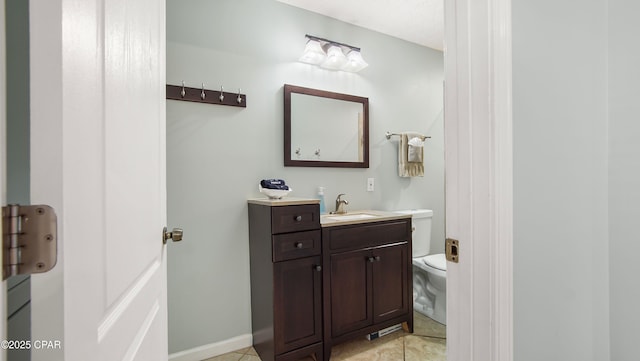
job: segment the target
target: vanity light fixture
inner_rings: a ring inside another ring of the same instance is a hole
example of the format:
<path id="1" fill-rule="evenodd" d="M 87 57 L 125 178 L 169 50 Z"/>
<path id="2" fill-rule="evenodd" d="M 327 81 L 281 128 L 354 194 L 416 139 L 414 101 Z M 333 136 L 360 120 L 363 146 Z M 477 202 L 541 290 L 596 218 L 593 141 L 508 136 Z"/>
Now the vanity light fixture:
<path id="1" fill-rule="evenodd" d="M 309 39 L 305 47 L 303 54 L 299 59 L 299 61 L 308 64 L 317 65 L 321 63 L 325 60 L 326 56 L 321 44 L 318 40 Z"/>
<path id="2" fill-rule="evenodd" d="M 337 45 L 330 45 L 326 51 L 326 57 L 320 65 L 323 68 L 331 70 L 341 70 L 344 65 L 347 64 L 347 58 L 344 54 L 341 47 Z"/>
<path id="3" fill-rule="evenodd" d="M 333 70 L 339 70 L 351 72 L 357 72 L 369 66 L 364 60 L 360 51 L 360 48 L 326 39 L 309 35 L 305 35 L 308 40 L 303 54 L 299 59 L 300 62 L 319 66 L 326 69 Z"/>
<path id="4" fill-rule="evenodd" d="M 347 56 L 347 63 L 343 66 L 343 70 L 348 71 L 354 72 L 358 72 L 363 69 L 367 67 L 368 65 L 364 60 L 361 55 L 360 51 L 351 50 Z"/>

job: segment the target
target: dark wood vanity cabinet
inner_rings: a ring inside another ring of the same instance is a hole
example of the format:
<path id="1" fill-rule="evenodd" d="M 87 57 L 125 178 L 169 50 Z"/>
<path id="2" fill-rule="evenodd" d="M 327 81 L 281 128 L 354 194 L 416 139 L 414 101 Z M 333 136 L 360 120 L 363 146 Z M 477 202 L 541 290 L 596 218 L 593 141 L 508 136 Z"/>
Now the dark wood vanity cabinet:
<path id="1" fill-rule="evenodd" d="M 318 204 L 294 204 L 297 202 L 265 201 L 255 203 L 249 202 L 249 226 L 252 326 L 254 347 L 263 361 L 295 361 L 312 354 L 319 360 L 323 359 L 322 328 L 322 274 L 320 216 Z"/>
<path id="2" fill-rule="evenodd" d="M 325 360 L 329 359 L 332 344 L 342 342 L 355 337 L 362 336 L 399 323 L 405 323 L 409 331 L 413 333 L 413 320 L 411 266 L 411 219 L 396 220 L 323 228 L 323 265 L 325 269 L 323 282 L 324 288 L 324 332 Z"/>
<path id="3" fill-rule="evenodd" d="M 370 294 L 372 287 L 371 267 L 367 260 L 370 255 L 369 250 L 357 250 L 332 254 L 328 263 L 330 277 L 328 282 L 332 290 L 329 300 L 331 311 L 331 335 L 335 337 L 371 325 L 373 317 L 372 311 L 372 298 Z"/>
<path id="4" fill-rule="evenodd" d="M 320 342 L 322 337 L 322 323 L 321 294 L 322 290 L 320 258 L 319 256 L 274 263 L 274 332 L 275 352 L 279 355 Z"/>
<path id="5" fill-rule="evenodd" d="M 320 227 L 319 202 L 312 200 L 285 200 L 280 201 L 258 200 L 249 201 L 249 232 L 253 346 L 263 361 L 297 361 L 314 354 L 316 360 L 329 361 L 332 345 L 365 335 L 403 322 L 409 331 L 413 333 L 413 318 L 411 256 L 411 217 L 354 224 Z"/>
<path id="6" fill-rule="evenodd" d="M 372 251 L 375 262 L 372 263 L 372 276 L 374 283 L 372 287 L 373 311 L 373 323 L 377 324 L 394 318 L 406 316 L 409 311 L 409 306 L 412 305 L 412 291 L 411 266 L 408 248 L 409 246 L 408 242 L 404 242 L 375 248 Z"/>
<path id="7" fill-rule="evenodd" d="M 408 245 L 406 241 L 387 246 L 332 254 L 330 261 L 331 304 L 331 316 L 332 338 L 336 338 L 352 331 L 359 330 L 368 326 L 406 315 L 408 311 L 409 303 L 406 290 L 408 274 L 407 267 L 407 255 Z"/>

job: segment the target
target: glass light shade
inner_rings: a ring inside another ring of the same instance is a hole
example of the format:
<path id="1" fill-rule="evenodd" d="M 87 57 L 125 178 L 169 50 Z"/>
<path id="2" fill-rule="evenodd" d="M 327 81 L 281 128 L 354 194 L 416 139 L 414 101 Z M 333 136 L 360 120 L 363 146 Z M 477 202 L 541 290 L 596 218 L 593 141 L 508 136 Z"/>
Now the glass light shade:
<path id="1" fill-rule="evenodd" d="M 357 72 L 367 67 L 368 65 L 364 60 L 359 50 L 351 50 L 347 56 L 347 61 L 341 69 L 345 71 L 353 72 Z"/>
<path id="2" fill-rule="evenodd" d="M 347 62 L 347 58 L 342 51 L 341 47 L 335 45 L 331 45 L 327 51 L 327 56 L 325 60 L 319 65 L 326 69 L 334 70 L 338 70 L 342 68 Z"/>
<path id="3" fill-rule="evenodd" d="M 309 40 L 306 45 L 304 51 L 302 55 L 299 59 L 299 61 L 304 63 L 316 65 L 321 63 L 326 59 L 326 55 L 319 41 L 313 40 Z"/>

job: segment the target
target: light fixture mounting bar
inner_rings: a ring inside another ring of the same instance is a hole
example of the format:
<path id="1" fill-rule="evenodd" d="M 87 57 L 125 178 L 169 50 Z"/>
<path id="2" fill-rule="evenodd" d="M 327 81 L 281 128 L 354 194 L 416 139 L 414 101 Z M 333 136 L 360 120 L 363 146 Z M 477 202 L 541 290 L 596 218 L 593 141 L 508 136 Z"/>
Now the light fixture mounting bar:
<path id="1" fill-rule="evenodd" d="M 330 44 L 333 44 L 349 48 L 356 51 L 361 51 L 361 49 L 357 47 L 331 40 L 311 35 L 307 34 L 304 36 L 310 39 L 310 40 L 314 40 Z"/>

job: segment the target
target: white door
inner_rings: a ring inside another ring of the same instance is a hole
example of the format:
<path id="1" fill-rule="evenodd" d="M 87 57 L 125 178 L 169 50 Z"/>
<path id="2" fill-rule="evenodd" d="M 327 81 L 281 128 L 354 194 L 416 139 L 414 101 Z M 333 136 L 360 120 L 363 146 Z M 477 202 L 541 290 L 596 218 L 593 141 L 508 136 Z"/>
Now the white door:
<path id="1" fill-rule="evenodd" d="M 445 80 L 446 235 L 460 242 L 459 263 L 447 263 L 447 361 L 509 361 L 513 360 L 512 293 L 512 150 L 511 111 L 511 0 L 445 0 Z"/>
<path id="2" fill-rule="evenodd" d="M 32 339 L 55 342 L 39 349 L 32 349 L 32 360 L 59 360 L 74 361 L 97 360 L 166 360 L 168 356 L 167 335 L 166 276 L 165 248 L 161 237 L 166 218 L 165 149 L 165 0 L 30 0 L 31 117 L 31 199 L 33 204 L 49 204 L 57 211 L 59 226 L 59 262 L 51 272 L 32 276 Z"/>

